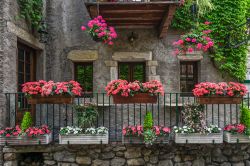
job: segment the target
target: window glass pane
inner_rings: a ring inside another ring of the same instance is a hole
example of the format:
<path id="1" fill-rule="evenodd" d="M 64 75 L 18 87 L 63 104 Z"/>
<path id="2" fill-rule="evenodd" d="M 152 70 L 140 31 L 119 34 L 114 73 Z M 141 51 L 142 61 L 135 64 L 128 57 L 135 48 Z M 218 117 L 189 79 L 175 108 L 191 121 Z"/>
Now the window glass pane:
<path id="1" fill-rule="evenodd" d="M 18 64 L 18 72 L 19 72 L 23 73 L 24 71 L 24 62 L 19 61 Z"/>
<path id="2" fill-rule="evenodd" d="M 20 48 L 18 48 L 18 59 L 22 61 L 24 61 L 24 49 Z"/>
<path id="3" fill-rule="evenodd" d="M 78 81 L 81 85 L 84 91 L 92 92 L 93 90 L 93 64 L 87 64 L 81 63 L 83 64 L 76 64 L 76 72 L 75 70 L 76 76 L 76 81 Z"/>
<path id="4" fill-rule="evenodd" d="M 192 92 L 192 90 L 197 82 L 196 83 L 198 75 L 196 74 L 199 72 L 195 72 L 197 63 L 195 62 L 181 62 L 180 67 L 181 67 L 180 70 L 180 88 L 181 92 Z"/>
<path id="5" fill-rule="evenodd" d="M 30 63 L 30 56 L 31 56 L 30 52 L 26 52 L 25 58 L 25 62 L 28 63 Z"/>
<path id="6" fill-rule="evenodd" d="M 81 85 L 83 88 L 84 84 L 84 67 L 80 65 L 77 65 L 76 70 L 77 70 L 76 73 L 76 81 L 78 81 Z"/>
<path id="7" fill-rule="evenodd" d="M 144 82 L 144 77 L 145 79 L 144 75 L 145 77 L 144 65 L 142 64 L 138 64 L 134 66 L 133 71 L 133 80 L 132 81 L 138 80 L 139 81 Z"/>
<path id="8" fill-rule="evenodd" d="M 130 78 L 129 75 L 129 65 L 127 64 L 122 64 L 124 63 L 120 64 L 119 65 L 119 79 L 127 80 L 130 81 L 129 78 Z"/>

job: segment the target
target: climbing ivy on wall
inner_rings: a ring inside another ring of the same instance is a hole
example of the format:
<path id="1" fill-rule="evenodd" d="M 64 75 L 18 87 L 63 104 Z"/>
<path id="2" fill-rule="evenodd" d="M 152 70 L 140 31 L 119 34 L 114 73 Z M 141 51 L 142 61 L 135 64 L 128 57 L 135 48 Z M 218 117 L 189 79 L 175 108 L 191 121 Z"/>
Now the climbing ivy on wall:
<path id="1" fill-rule="evenodd" d="M 205 15 L 204 18 L 212 23 L 210 27 L 212 31 L 211 37 L 212 37 L 215 43 L 215 52 L 212 56 L 219 66 L 219 69 L 224 72 L 229 73 L 231 76 L 240 81 L 245 79 L 246 72 L 247 52 L 247 46 L 245 45 L 239 46 L 241 47 L 233 48 L 227 47 L 228 41 L 227 36 L 232 31 L 228 29 L 230 28 L 235 29 L 238 31 L 232 32 L 237 34 L 237 39 L 243 38 L 245 33 L 244 28 L 246 27 L 239 28 L 235 28 L 239 25 L 247 21 L 245 20 L 250 14 L 249 8 L 250 0 L 239 0 L 235 1 L 229 0 L 212 0 L 214 6 L 213 10 Z M 190 29 L 194 23 L 191 13 L 186 11 L 190 8 L 190 4 L 186 3 L 183 8 L 178 9 L 175 15 L 174 20 L 171 27 L 185 30 L 190 30 Z M 199 19 L 202 20 L 202 18 Z"/>
<path id="2" fill-rule="evenodd" d="M 20 7 L 20 13 L 21 17 L 25 19 L 30 23 L 33 28 L 38 29 L 39 29 L 40 23 L 43 17 L 43 0 L 18 0 L 18 3 Z"/>

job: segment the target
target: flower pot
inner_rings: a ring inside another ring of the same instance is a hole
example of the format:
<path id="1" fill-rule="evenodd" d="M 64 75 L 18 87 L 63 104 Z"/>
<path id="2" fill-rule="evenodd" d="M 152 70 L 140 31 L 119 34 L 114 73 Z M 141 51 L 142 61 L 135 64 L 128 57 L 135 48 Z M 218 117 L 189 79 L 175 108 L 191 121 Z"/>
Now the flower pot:
<path id="1" fill-rule="evenodd" d="M 109 134 L 103 135 L 96 135 L 84 134 L 80 134 L 78 135 L 59 135 L 59 144 L 108 144 L 109 138 Z"/>
<path id="2" fill-rule="evenodd" d="M 138 94 L 133 95 L 135 96 L 130 96 L 126 97 L 119 95 L 113 95 L 113 102 L 116 104 L 120 104 L 137 103 L 156 103 L 157 101 L 157 96 L 153 95 L 152 97 L 149 93 L 140 93 Z"/>
<path id="3" fill-rule="evenodd" d="M 21 136 L 12 136 L 8 137 L 0 136 L 0 145 L 44 145 L 49 144 L 52 140 L 52 135 L 50 132 L 50 134 L 35 136 L 37 137 Z"/>
<path id="4" fill-rule="evenodd" d="M 217 143 L 215 144 L 222 143 L 223 143 L 223 134 L 222 132 L 220 133 L 211 133 L 207 134 L 193 133 L 186 134 L 176 133 L 175 136 L 175 142 L 178 143 L 185 144 L 183 143 L 194 144 L 210 144 Z"/>
<path id="5" fill-rule="evenodd" d="M 72 104 L 74 100 L 74 97 L 67 95 L 61 95 L 47 96 L 35 95 L 29 98 L 28 99 L 28 103 L 31 104 Z"/>
<path id="6" fill-rule="evenodd" d="M 122 143 L 125 144 L 144 144 L 144 140 L 143 136 L 126 136 L 122 135 Z M 157 138 L 154 143 L 158 144 L 161 143 L 169 143 L 169 135 L 167 136 L 161 136 L 157 137 Z"/>
<path id="7" fill-rule="evenodd" d="M 194 51 L 191 53 L 185 53 L 185 55 L 178 55 L 177 58 L 181 61 L 199 61 L 203 59 L 202 52 L 203 51 Z"/>
<path id="8" fill-rule="evenodd" d="M 196 99 L 197 103 L 204 104 L 241 104 L 242 100 L 242 97 L 238 97 L 222 96 L 209 96 L 205 97 L 196 97 Z"/>
<path id="9" fill-rule="evenodd" d="M 229 132 L 224 132 L 224 141 L 228 143 L 250 143 L 250 137 L 246 135 L 242 134 L 238 134 L 237 132 L 237 134 L 233 134 Z"/>

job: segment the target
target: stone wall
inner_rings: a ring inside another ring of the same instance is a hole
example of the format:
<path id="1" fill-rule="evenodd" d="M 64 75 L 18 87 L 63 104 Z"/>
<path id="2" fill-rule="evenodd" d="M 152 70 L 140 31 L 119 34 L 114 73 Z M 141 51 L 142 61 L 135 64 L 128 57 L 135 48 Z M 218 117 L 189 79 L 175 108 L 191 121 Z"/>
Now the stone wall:
<path id="1" fill-rule="evenodd" d="M 112 145 L 105 145 L 73 146 L 71 145 L 67 146 L 51 145 L 42 147 L 12 147 L 10 148 L 6 147 L 3 149 L 4 155 L 4 166 L 16 166 L 17 161 L 21 153 L 38 152 L 42 153 L 44 162 L 40 165 L 49 166 L 81 166 L 85 165 L 100 166 L 121 166 L 125 165 L 132 166 L 140 165 L 153 166 L 204 166 L 250 166 L 250 146 L 237 144 L 233 145 L 228 144 L 214 145 L 178 145 L 174 144 L 158 145 L 154 145 L 150 147 L 146 147 L 143 145 L 120 145 L 114 144 Z"/>

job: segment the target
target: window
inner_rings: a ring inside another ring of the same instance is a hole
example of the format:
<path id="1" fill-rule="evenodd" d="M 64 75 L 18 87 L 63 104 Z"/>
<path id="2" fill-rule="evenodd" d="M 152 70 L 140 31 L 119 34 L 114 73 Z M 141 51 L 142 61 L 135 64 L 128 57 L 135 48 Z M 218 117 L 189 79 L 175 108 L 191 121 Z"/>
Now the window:
<path id="1" fill-rule="evenodd" d="M 145 82 L 145 64 L 144 62 L 120 62 L 119 65 L 119 70 L 118 75 L 119 79 L 123 79 L 128 81 L 131 82 L 135 81 L 136 80 L 143 82 Z"/>
<path id="2" fill-rule="evenodd" d="M 85 92 L 93 92 L 93 63 L 91 62 L 88 62 L 84 63 L 75 63 L 75 80 L 79 82 L 80 83 L 82 87 Z"/>
<path id="3" fill-rule="evenodd" d="M 192 92 L 192 91 L 194 87 L 196 83 L 197 85 L 198 79 L 197 62 L 180 62 L 180 86 L 181 92 Z"/>

